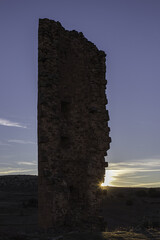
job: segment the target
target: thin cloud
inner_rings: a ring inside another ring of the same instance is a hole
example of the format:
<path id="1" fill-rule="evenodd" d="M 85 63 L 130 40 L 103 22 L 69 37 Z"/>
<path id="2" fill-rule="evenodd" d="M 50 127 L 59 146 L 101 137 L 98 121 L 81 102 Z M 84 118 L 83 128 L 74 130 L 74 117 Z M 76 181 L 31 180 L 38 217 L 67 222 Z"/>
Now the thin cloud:
<path id="1" fill-rule="evenodd" d="M 144 175 L 139 175 L 139 178 L 136 177 L 137 172 L 131 173 L 127 173 L 126 171 L 126 174 L 119 171 L 118 175 L 116 170 L 111 170 L 114 174 L 110 183 L 110 185 L 114 186 L 127 187 L 158 187 L 160 186 L 159 177 L 159 173 L 158 171 L 156 175 L 151 172 L 145 173 L 142 174 Z"/>
<path id="2" fill-rule="evenodd" d="M 10 121 L 10 120 L 0 118 L 0 125 L 2 126 L 13 127 L 24 128 L 28 128 L 26 126 L 20 123 Z"/>
<path id="3" fill-rule="evenodd" d="M 0 146 L 10 146 L 10 144 L 6 143 L 4 143 L 0 141 Z"/>
<path id="4" fill-rule="evenodd" d="M 22 140 L 14 139 L 8 140 L 9 143 L 13 143 L 22 144 L 35 144 L 35 142 Z"/>
<path id="5" fill-rule="evenodd" d="M 110 169 L 117 170 L 127 170 L 125 169 L 129 170 L 130 169 L 132 171 L 136 170 L 137 172 L 137 170 L 142 171 L 160 171 L 160 160 L 158 159 L 149 159 L 143 160 L 145 159 L 141 160 L 140 158 L 140 160 L 129 162 L 124 162 L 110 163 L 109 165 Z"/>
<path id="6" fill-rule="evenodd" d="M 29 165 L 25 165 L 27 166 L 16 167 L 12 166 L 5 167 L 1 166 L 0 173 L 0 175 L 17 174 L 30 174 L 37 175 L 37 167 L 32 165 L 32 167 L 31 169 Z"/>
<path id="7" fill-rule="evenodd" d="M 155 188 L 160 186 L 160 182 L 152 182 L 150 183 L 144 183 L 146 184 L 142 183 L 139 183 L 134 186 L 136 187 L 155 187 Z"/>
<path id="8" fill-rule="evenodd" d="M 20 165 L 23 165 L 36 166 L 36 163 L 32 162 L 19 162 L 16 164 Z"/>
<path id="9" fill-rule="evenodd" d="M 156 158 L 151 158 L 153 159 L 143 159 L 137 160 L 130 162 L 123 162 L 111 163 L 109 164 L 109 168 L 106 168 L 106 180 L 104 184 L 105 185 L 107 185 L 107 176 L 110 175 L 110 185 L 114 186 L 129 187 L 127 186 L 140 187 L 158 187 L 159 185 L 160 162 L 160 159 Z"/>
<path id="10" fill-rule="evenodd" d="M 19 173 L 23 173 L 27 172 L 27 173 L 32 171 L 28 169 L 24 170 L 26 169 L 9 169 L 7 170 L 0 171 L 0 175 L 12 174 L 16 173 L 14 174 Z"/>
<path id="11" fill-rule="evenodd" d="M 4 166 L 2 165 L 7 166 L 12 164 L 1 162 L 0 161 L 0 165 L 1 165 Z"/>

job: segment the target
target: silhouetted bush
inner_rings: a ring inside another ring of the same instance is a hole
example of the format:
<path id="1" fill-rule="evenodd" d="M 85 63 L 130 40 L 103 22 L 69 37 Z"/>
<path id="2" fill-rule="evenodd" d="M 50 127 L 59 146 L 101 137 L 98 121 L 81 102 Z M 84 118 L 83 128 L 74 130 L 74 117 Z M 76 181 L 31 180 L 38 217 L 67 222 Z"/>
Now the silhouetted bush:
<path id="1" fill-rule="evenodd" d="M 144 219 L 141 224 L 141 227 L 148 229 L 149 228 L 159 228 L 160 226 L 160 222 L 158 221 L 154 221 L 150 219 Z"/>
<path id="2" fill-rule="evenodd" d="M 24 201 L 22 204 L 24 208 L 37 208 L 38 206 L 38 200 L 36 198 L 32 198 L 27 201 Z"/>
<path id="3" fill-rule="evenodd" d="M 136 196 L 139 197 L 147 197 L 148 195 L 146 191 L 144 190 L 140 190 L 136 191 Z"/>
<path id="4" fill-rule="evenodd" d="M 103 192 L 103 196 L 107 196 L 107 189 L 104 189 Z"/>
<path id="5" fill-rule="evenodd" d="M 152 223 L 152 227 L 155 228 L 159 228 L 160 226 L 160 222 L 158 221 L 153 221 Z"/>
<path id="6" fill-rule="evenodd" d="M 127 201 L 126 199 L 126 205 L 128 206 L 132 206 L 134 203 L 132 199 L 128 199 Z"/>
<path id="7" fill-rule="evenodd" d="M 27 235 L 22 234 L 24 235 L 21 234 L 17 234 L 15 235 L 14 235 L 10 238 L 8 239 L 17 240 L 23 240 L 21 239 L 25 240 L 29 240 L 28 239 Z"/>
<path id="8" fill-rule="evenodd" d="M 120 192 L 118 194 L 117 192 L 117 197 L 122 198 L 124 198 L 124 194 Z"/>
<path id="9" fill-rule="evenodd" d="M 158 191 L 158 190 L 154 188 L 150 188 L 148 191 L 148 196 L 151 197 L 155 198 L 160 197 L 160 191 Z"/>
<path id="10" fill-rule="evenodd" d="M 143 228 L 150 228 L 150 224 L 151 225 L 149 220 L 147 219 L 146 219 L 142 221 L 141 226 Z"/>

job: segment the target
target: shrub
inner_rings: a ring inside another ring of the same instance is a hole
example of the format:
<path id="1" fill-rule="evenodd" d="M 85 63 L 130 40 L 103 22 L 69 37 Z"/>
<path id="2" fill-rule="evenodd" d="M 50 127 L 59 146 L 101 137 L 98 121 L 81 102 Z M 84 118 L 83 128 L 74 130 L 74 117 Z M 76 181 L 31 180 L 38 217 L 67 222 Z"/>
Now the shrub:
<path id="1" fill-rule="evenodd" d="M 147 197 L 148 195 L 146 191 L 144 190 L 140 190 L 136 191 L 136 196 L 139 197 Z"/>
<path id="2" fill-rule="evenodd" d="M 124 198 L 124 194 L 120 192 L 118 194 L 117 192 L 117 197 L 122 198 Z"/>
<path id="3" fill-rule="evenodd" d="M 104 189 L 103 192 L 103 196 L 107 196 L 107 189 Z"/>
<path id="4" fill-rule="evenodd" d="M 150 188 L 148 191 L 148 196 L 150 197 L 154 197 L 152 198 L 156 197 L 154 198 L 160 197 L 160 191 L 158 191 L 158 190 L 154 188 Z"/>
<path id="5" fill-rule="evenodd" d="M 134 203 L 132 199 L 128 199 L 127 201 L 126 199 L 126 205 L 128 206 L 132 206 Z"/>
<path id="6" fill-rule="evenodd" d="M 24 208 L 37 208 L 38 206 L 38 200 L 36 198 L 32 198 L 27 201 L 24 201 L 22 204 Z"/>

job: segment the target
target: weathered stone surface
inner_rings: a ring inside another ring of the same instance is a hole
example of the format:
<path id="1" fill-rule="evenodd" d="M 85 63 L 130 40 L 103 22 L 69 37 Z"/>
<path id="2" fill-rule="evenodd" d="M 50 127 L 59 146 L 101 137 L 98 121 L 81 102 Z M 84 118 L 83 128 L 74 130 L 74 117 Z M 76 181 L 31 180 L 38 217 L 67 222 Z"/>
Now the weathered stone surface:
<path id="1" fill-rule="evenodd" d="M 41 227 L 56 229 L 60 228 L 77 229 L 95 229 L 100 227 L 101 223 L 98 218 L 99 214 L 99 209 L 102 196 L 100 186 L 103 181 L 105 170 L 105 166 L 104 157 L 110 146 L 109 127 L 108 128 L 109 115 L 105 106 L 107 103 L 105 92 L 106 79 L 105 81 L 105 59 L 106 55 L 103 51 L 99 51 L 95 45 L 87 40 L 82 34 L 75 31 L 68 31 L 63 28 L 60 23 L 52 20 L 44 19 L 40 19 L 39 24 L 39 41 L 38 72 L 39 76 L 38 83 L 38 143 L 39 175 L 39 222 Z"/>

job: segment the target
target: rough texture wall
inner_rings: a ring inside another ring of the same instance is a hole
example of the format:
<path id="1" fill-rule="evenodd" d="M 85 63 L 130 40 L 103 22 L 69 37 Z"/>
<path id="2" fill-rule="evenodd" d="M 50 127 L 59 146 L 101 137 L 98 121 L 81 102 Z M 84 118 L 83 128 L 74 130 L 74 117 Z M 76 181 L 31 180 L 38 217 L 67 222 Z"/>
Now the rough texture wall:
<path id="1" fill-rule="evenodd" d="M 60 23 L 52 20 L 44 19 L 40 19 L 39 23 L 38 74 L 38 134 L 39 188 L 39 222 L 42 227 L 55 229 L 63 227 L 75 229 L 79 228 L 83 229 L 87 228 L 94 229 L 99 225 L 98 213 L 101 200 L 101 192 L 100 183 L 103 182 L 105 170 L 105 162 L 104 157 L 109 147 L 110 142 L 108 122 L 109 118 L 106 108 L 107 102 L 105 92 L 106 81 L 105 78 L 105 52 L 99 51 L 95 45 L 87 40 L 82 34 L 75 31 L 68 31 L 63 28 Z"/>

